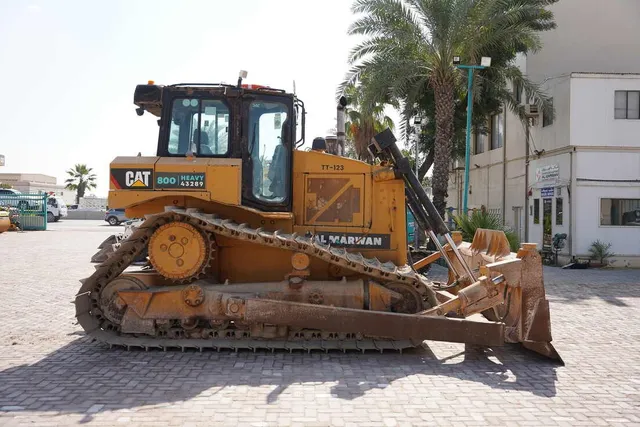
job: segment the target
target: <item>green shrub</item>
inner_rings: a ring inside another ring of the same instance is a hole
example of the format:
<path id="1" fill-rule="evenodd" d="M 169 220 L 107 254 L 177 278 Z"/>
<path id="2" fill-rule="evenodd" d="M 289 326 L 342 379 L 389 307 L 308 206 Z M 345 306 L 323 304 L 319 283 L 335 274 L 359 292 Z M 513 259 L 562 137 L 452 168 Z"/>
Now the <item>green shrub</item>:
<path id="1" fill-rule="evenodd" d="M 599 240 L 593 241 L 589 250 L 593 259 L 597 260 L 603 265 L 605 264 L 605 260 L 610 257 L 615 256 L 615 253 L 609 251 L 612 245 L 611 243 L 606 244 L 598 239 Z"/>
<path id="2" fill-rule="evenodd" d="M 499 230 L 504 232 L 509 242 L 511 252 L 517 252 L 520 246 L 520 242 L 517 233 L 508 227 L 504 226 L 500 217 L 485 211 L 480 210 L 471 212 L 467 215 L 457 215 L 453 218 L 456 224 L 457 230 L 461 232 L 464 241 L 471 242 L 478 228 L 486 229 Z"/>

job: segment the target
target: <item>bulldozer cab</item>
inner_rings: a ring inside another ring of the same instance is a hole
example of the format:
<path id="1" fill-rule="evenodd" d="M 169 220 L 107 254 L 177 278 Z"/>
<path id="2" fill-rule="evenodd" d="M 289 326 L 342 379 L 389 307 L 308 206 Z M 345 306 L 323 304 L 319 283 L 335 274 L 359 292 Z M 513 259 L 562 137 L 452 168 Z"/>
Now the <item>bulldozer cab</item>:
<path id="1" fill-rule="evenodd" d="M 168 86 L 140 85 L 136 88 L 134 103 L 139 106 L 138 112 L 146 110 L 160 117 L 159 122 L 160 127 L 157 151 L 157 157 L 187 157 L 221 159 L 242 159 L 242 205 L 264 211 L 292 212 L 292 152 L 294 147 L 297 122 L 297 113 L 301 104 L 295 97 L 280 90 L 246 85 L 237 86 L 221 85 L 176 85 Z"/>

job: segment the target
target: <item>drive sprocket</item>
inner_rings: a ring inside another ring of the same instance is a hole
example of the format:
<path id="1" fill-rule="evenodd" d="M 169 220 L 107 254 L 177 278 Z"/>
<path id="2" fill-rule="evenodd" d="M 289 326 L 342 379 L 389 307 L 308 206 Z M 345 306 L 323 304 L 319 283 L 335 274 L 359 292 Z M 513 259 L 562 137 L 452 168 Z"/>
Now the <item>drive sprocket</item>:
<path id="1" fill-rule="evenodd" d="M 210 235 L 199 230 L 194 226 L 186 222 L 180 221 L 172 221 L 157 228 L 149 240 L 148 250 L 150 262 L 157 272 L 165 277 L 181 283 L 185 283 L 198 278 L 204 276 L 209 265 L 213 249 Z"/>

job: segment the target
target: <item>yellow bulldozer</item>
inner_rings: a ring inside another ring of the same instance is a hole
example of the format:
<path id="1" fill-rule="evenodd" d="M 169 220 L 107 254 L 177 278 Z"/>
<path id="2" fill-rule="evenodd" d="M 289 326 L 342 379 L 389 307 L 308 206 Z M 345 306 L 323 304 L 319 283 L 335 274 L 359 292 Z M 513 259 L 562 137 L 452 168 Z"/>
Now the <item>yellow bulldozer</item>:
<path id="1" fill-rule="evenodd" d="M 471 243 L 450 232 L 399 150 L 389 129 L 375 136 L 368 149 L 377 160 L 375 165 L 328 153 L 322 139 L 315 139 L 312 149 L 301 149 L 305 139 L 305 106 L 295 94 L 273 88 L 242 83 L 242 76 L 236 84 L 187 84 L 157 85 L 153 81 L 136 86 L 134 97 L 137 114 L 150 113 L 158 118 L 157 156 L 116 157 L 110 164 L 109 208 L 124 208 L 127 218 L 141 218 L 128 234 L 104 254 L 75 297 L 76 319 L 89 336 L 113 346 L 148 348 L 331 350 L 400 350 L 417 347 L 427 340 L 498 346 L 514 343 L 561 362 L 551 342 L 550 315 L 543 282 L 541 260 L 534 244 L 524 244 L 517 253 L 511 252 L 504 233 L 479 229 Z M 406 214 L 408 209 L 439 250 L 426 258 L 408 264 Z M 440 257 L 449 268 L 448 280 L 436 283 L 417 271 Z M 344 137 L 344 102 L 338 105 L 338 138 Z M 144 266 L 133 265 L 143 257 Z"/>

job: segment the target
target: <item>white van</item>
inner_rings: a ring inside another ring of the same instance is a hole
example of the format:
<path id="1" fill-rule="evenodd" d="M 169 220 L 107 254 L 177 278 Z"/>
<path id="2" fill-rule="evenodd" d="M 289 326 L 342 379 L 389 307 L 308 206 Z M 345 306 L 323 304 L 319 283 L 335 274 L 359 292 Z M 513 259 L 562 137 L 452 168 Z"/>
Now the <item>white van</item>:
<path id="1" fill-rule="evenodd" d="M 63 199 L 55 196 L 50 196 L 47 201 L 47 222 L 56 222 L 63 217 L 67 217 L 68 213 L 67 207 Z"/>

